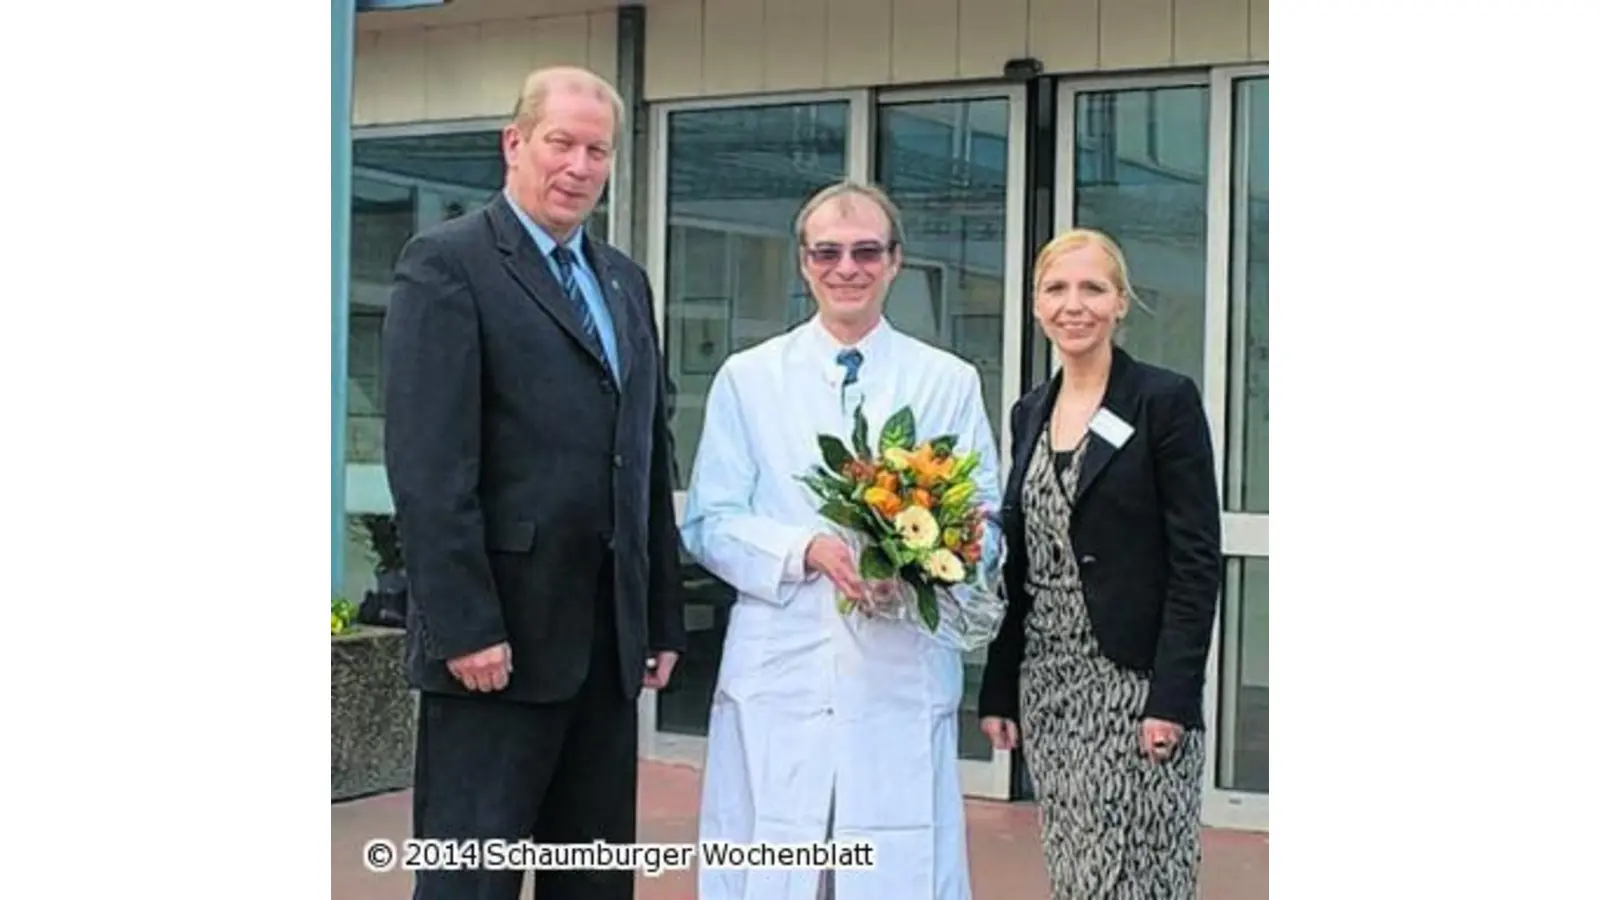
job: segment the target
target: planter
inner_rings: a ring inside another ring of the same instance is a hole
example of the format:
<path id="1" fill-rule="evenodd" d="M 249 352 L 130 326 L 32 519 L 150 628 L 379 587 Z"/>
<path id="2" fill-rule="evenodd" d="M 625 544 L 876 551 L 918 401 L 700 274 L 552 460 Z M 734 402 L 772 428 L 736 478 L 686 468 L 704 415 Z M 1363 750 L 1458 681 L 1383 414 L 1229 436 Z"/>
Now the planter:
<path id="1" fill-rule="evenodd" d="M 332 654 L 331 682 L 332 694 L 331 740 L 332 764 L 332 798 L 335 802 L 371 794 L 405 789 L 411 787 L 417 702 L 405 675 L 406 636 L 404 630 L 356 626 L 348 632 L 331 636 Z"/>

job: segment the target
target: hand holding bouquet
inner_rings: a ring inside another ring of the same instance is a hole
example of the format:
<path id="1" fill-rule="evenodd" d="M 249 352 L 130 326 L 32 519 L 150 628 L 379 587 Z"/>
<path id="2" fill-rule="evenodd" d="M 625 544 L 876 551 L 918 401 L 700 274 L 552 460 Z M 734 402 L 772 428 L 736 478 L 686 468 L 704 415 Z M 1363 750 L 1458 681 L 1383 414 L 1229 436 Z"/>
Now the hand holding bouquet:
<path id="1" fill-rule="evenodd" d="M 831 434 L 818 436 L 823 463 L 800 478 L 821 502 L 820 514 L 843 529 L 857 550 L 860 576 L 891 597 L 914 597 L 918 617 L 930 631 L 938 631 L 940 619 L 937 591 L 979 583 L 986 524 L 985 510 L 974 502 L 977 486 L 972 476 L 980 460 L 975 450 L 955 453 L 955 436 L 941 436 L 917 443 L 915 416 L 909 407 L 901 408 L 884 423 L 875 448 L 869 443 L 867 421 L 858 405 L 850 446 Z M 840 612 L 848 612 L 854 604 L 840 596 Z"/>

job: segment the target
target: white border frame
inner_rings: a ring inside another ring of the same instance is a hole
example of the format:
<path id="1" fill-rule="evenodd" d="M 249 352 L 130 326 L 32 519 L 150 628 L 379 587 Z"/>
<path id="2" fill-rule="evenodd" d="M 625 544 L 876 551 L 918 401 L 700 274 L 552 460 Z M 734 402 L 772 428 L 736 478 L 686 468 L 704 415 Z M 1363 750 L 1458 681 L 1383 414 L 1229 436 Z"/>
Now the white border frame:
<path id="1" fill-rule="evenodd" d="M 1207 213 L 1203 382 L 1201 388 L 1211 425 L 1219 485 L 1226 487 L 1227 427 L 1230 393 L 1228 364 L 1231 273 L 1233 90 L 1236 79 L 1267 76 L 1269 68 L 1264 64 L 1174 71 L 1124 77 L 1058 78 L 1055 227 L 1058 232 L 1073 225 L 1075 195 L 1076 99 L 1081 93 L 1184 87 L 1208 88 L 1208 132 Z M 1269 795 L 1217 788 L 1220 765 L 1218 721 L 1231 719 L 1233 697 L 1229 697 L 1229 715 L 1223 716 L 1222 701 L 1229 693 L 1219 684 L 1221 641 L 1227 629 L 1219 615 L 1208 660 L 1204 705 L 1211 725 L 1206 743 L 1206 779 L 1202 801 L 1202 819 L 1205 826 L 1267 832 Z M 1267 557 L 1267 516 L 1223 512 L 1222 539 L 1224 557 Z M 1046 371 L 1052 377 L 1059 366 L 1052 353 Z"/>
<path id="2" fill-rule="evenodd" d="M 1026 94 L 1023 85 L 1003 82 L 903 89 L 819 91 L 653 103 L 649 111 L 649 194 L 646 267 L 654 291 L 657 332 L 665 336 L 668 147 L 668 118 L 681 111 L 832 102 L 848 102 L 850 125 L 846 176 L 864 181 L 875 179 L 876 120 L 879 107 L 988 98 L 1008 101 L 1008 139 L 1005 253 L 1001 398 L 1006 409 L 1021 395 L 1025 291 L 1023 282 L 1026 143 Z M 706 738 L 659 732 L 655 692 L 644 692 L 640 698 L 640 755 L 648 759 L 703 764 Z M 960 760 L 960 779 L 965 796 L 1009 800 L 1012 754 L 998 750 L 987 760 Z M 998 437 L 1002 463 L 1009 459 L 1010 436 L 1004 428 Z M 676 514 L 681 523 L 685 494 L 675 493 Z"/>

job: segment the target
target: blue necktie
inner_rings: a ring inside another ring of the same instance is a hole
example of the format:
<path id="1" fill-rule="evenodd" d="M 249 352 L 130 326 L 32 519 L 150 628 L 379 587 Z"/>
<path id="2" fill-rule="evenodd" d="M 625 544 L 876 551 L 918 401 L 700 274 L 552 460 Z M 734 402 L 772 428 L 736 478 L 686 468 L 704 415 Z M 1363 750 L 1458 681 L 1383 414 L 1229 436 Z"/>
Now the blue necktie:
<path id="1" fill-rule="evenodd" d="M 574 265 L 575 259 L 571 250 L 565 246 L 558 246 L 550 253 L 557 265 L 562 288 L 576 308 L 584 333 L 596 348 L 600 347 L 598 330 L 588 306 L 577 284 Z"/>
<path id="2" fill-rule="evenodd" d="M 863 361 L 863 355 L 858 349 L 851 348 L 839 352 L 836 358 L 836 362 L 845 367 L 846 372 L 843 385 L 847 387 L 857 382 L 860 367 Z"/>
<path id="3" fill-rule="evenodd" d="M 863 355 L 858 349 L 850 348 L 839 352 L 836 357 L 836 362 L 845 368 L 845 376 L 840 388 L 840 395 L 841 409 L 846 409 L 848 405 L 846 394 L 849 386 L 857 383 L 860 367 L 863 361 Z"/>

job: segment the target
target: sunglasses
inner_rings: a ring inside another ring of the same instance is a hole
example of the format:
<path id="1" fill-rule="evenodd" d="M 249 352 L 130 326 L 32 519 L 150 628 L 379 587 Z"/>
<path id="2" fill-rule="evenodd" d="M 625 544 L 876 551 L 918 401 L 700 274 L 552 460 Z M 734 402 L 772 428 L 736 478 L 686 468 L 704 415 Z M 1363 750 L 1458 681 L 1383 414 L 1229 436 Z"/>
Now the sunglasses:
<path id="1" fill-rule="evenodd" d="M 857 265 L 869 265 L 879 263 L 895 246 L 894 241 L 887 244 L 873 241 L 853 244 L 848 249 L 851 258 Z M 835 243 L 820 243 L 806 248 L 806 254 L 811 261 L 819 265 L 836 265 L 841 261 L 847 248 Z"/>

